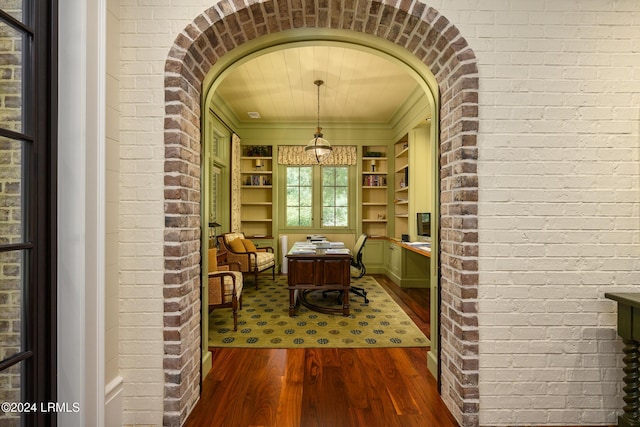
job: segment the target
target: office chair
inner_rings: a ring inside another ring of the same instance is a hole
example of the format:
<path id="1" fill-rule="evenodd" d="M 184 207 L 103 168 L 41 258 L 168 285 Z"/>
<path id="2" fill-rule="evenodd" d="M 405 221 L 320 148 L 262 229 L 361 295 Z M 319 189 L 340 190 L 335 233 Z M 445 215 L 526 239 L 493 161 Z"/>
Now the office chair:
<path id="1" fill-rule="evenodd" d="M 359 236 L 352 252 L 353 254 L 350 266 L 350 274 L 352 278 L 362 278 L 366 273 L 366 268 L 362 260 L 364 247 L 368 236 L 364 233 Z M 363 297 L 365 305 L 369 303 L 366 290 L 362 287 L 350 286 L 350 293 Z M 338 300 L 341 304 L 342 291 L 338 291 Z M 323 291 L 323 297 L 326 297 L 326 292 L 335 292 L 333 291 Z"/>
<path id="2" fill-rule="evenodd" d="M 364 247 L 368 236 L 364 233 L 359 236 L 356 242 L 353 252 L 354 254 L 351 261 L 351 278 L 362 278 L 366 273 L 366 268 L 362 260 Z M 363 297 L 365 304 L 369 303 L 365 289 L 361 287 L 351 286 L 350 288 L 350 292 L 359 296 Z"/>

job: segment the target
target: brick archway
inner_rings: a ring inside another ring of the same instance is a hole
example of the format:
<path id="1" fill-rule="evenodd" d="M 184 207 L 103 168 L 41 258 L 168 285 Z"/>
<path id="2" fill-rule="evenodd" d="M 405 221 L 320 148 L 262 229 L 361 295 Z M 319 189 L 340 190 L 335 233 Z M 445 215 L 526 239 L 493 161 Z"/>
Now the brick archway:
<path id="1" fill-rule="evenodd" d="M 477 291 L 478 285 L 477 193 L 478 74 L 475 55 L 457 29 L 438 11 L 416 0 L 355 0 L 349 6 L 338 2 L 319 2 L 312 0 L 270 0 L 245 6 L 243 2 L 226 0 L 220 2 L 193 20 L 176 39 L 165 64 L 165 271 L 164 294 L 165 380 L 164 425 L 181 425 L 197 400 L 200 381 L 200 111 L 202 83 L 208 71 L 225 53 L 246 42 L 261 36 L 297 28 L 321 28 L 347 30 L 378 36 L 406 49 L 427 65 L 437 79 L 441 95 L 440 104 L 440 224 L 441 272 L 440 291 L 442 300 L 440 325 L 441 341 L 440 367 L 443 399 L 461 426 L 478 425 L 478 359 Z"/>

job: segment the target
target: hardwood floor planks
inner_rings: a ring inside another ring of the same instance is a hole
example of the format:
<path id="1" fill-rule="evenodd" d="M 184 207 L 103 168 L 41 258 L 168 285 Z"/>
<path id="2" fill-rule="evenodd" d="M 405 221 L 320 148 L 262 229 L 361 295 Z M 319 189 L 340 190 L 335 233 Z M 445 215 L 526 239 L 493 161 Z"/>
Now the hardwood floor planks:
<path id="1" fill-rule="evenodd" d="M 378 427 L 456 427 L 457 423 L 449 413 L 437 392 L 436 382 L 427 369 L 427 348 L 361 349 L 228 349 L 212 348 L 213 368 L 204 381 L 201 397 L 184 425 L 188 427 L 235 427 L 254 426 L 277 427 L 348 427 L 355 426 Z M 397 287 L 387 279 L 375 278 L 424 331 L 429 325 L 420 318 L 429 319 L 426 302 L 406 303 L 408 292 Z M 420 315 L 411 310 L 411 306 L 422 311 Z"/>
<path id="2" fill-rule="evenodd" d="M 282 380 L 282 388 L 276 411 L 275 426 L 297 426 L 301 425 L 301 414 L 304 383 L 304 368 L 306 355 L 304 349 L 293 349 L 282 353 L 286 354 L 286 368 Z"/>
<path id="3" fill-rule="evenodd" d="M 250 393 L 246 396 L 252 411 L 244 411 L 251 415 L 248 425 L 257 426 L 268 425 L 272 423 L 276 415 L 282 389 L 282 380 L 286 367 L 286 359 L 281 352 L 273 350 L 266 359 L 265 366 L 256 371 L 256 387 L 250 387 Z"/>
<path id="4" fill-rule="evenodd" d="M 408 368 L 397 366 L 390 356 L 388 349 L 381 349 L 384 351 L 376 351 L 380 349 L 357 349 L 360 356 L 359 360 L 363 361 L 370 374 L 380 378 L 381 382 L 380 386 L 385 390 L 393 406 L 394 411 L 397 415 L 412 414 L 420 413 L 420 410 L 413 396 L 411 391 L 404 382 L 403 372 Z"/>
<path id="5" fill-rule="evenodd" d="M 325 360 L 323 356 L 324 349 L 307 349 L 307 361 L 305 369 L 305 378 L 303 396 L 302 425 L 333 426 L 348 425 L 349 415 L 348 404 L 345 398 L 345 385 L 342 367 L 335 363 L 336 359 L 332 358 Z M 333 355 L 337 356 L 337 352 L 332 351 Z"/>
<path id="6" fill-rule="evenodd" d="M 401 288 L 384 275 L 377 274 L 372 275 L 381 286 L 404 311 L 409 315 L 412 320 L 425 335 L 430 339 L 430 293 L 429 289 L 423 288 Z"/>
<path id="7" fill-rule="evenodd" d="M 347 399 L 351 408 L 369 408 L 369 401 L 367 397 L 366 374 L 360 367 L 361 362 L 354 351 L 348 350 L 340 351 L 340 363 L 345 384 L 345 399 Z"/>

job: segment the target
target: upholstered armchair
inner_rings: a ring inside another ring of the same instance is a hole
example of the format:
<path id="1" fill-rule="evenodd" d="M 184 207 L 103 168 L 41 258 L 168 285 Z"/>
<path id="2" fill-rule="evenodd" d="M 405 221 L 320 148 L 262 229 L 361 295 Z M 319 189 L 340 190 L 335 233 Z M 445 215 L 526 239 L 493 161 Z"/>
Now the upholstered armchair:
<path id="1" fill-rule="evenodd" d="M 258 274 L 269 269 L 272 269 L 272 278 L 275 279 L 275 256 L 273 248 L 269 247 L 265 248 L 256 248 L 252 241 L 245 238 L 244 233 L 240 232 L 226 233 L 218 237 L 219 243 L 219 247 L 227 250 L 227 262 L 238 262 L 240 265 L 240 271 L 245 275 L 254 275 L 255 279 L 255 288 L 258 289 Z"/>
<path id="2" fill-rule="evenodd" d="M 239 269 L 238 263 L 222 264 L 218 265 L 217 258 L 217 248 L 210 248 L 208 254 L 208 301 L 209 313 L 218 308 L 227 308 L 231 307 L 233 311 L 234 331 L 237 331 L 238 310 L 242 308 L 242 300 L 243 278 L 242 273 L 238 271 L 231 271 L 230 266 Z"/>

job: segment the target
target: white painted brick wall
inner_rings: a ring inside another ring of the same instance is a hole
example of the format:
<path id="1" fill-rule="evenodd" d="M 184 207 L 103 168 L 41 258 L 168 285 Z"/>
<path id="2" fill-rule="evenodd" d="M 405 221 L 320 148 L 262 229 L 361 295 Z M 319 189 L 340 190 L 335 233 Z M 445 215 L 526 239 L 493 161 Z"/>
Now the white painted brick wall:
<path id="1" fill-rule="evenodd" d="M 177 28 L 183 28 L 190 20 L 170 22 L 167 18 L 159 19 L 160 9 L 170 4 L 162 0 L 141 2 L 121 0 L 121 48 L 120 83 L 121 117 L 120 238 L 121 294 L 120 317 L 121 327 L 120 360 L 121 372 L 124 379 L 124 424 L 159 426 L 163 424 L 164 384 L 163 364 L 164 344 L 163 340 L 164 198 L 164 64 L 170 47 L 178 33 Z M 181 4 L 170 7 L 175 19 L 189 11 Z M 204 5 L 196 11 L 192 10 L 192 17 L 204 11 Z"/>
<path id="2" fill-rule="evenodd" d="M 480 285 L 479 290 L 481 425 L 611 424 L 620 410 L 620 342 L 615 336 L 615 305 L 602 299 L 605 291 L 628 290 L 639 283 L 639 144 L 638 131 L 640 96 L 640 3 L 635 0 L 550 1 L 508 0 L 436 0 L 427 3 L 442 12 L 461 32 L 475 52 L 479 62 L 480 85 L 479 186 Z M 125 383 L 125 424 L 162 425 L 162 369 L 163 167 L 163 73 L 168 50 L 179 31 L 214 1 L 121 0 L 121 205 L 120 209 L 121 267 L 121 367 Z"/>
<path id="3" fill-rule="evenodd" d="M 621 411 L 622 344 L 616 334 L 616 305 L 603 297 L 605 292 L 636 289 L 640 281 L 640 143 L 639 130 L 640 114 L 640 3 L 633 1 L 589 1 L 530 2 L 480 1 L 481 15 L 459 10 L 469 6 L 467 1 L 431 2 L 457 26 L 477 55 L 480 75 L 479 196 L 480 281 L 479 292 L 480 358 L 480 425 L 614 424 Z"/>

